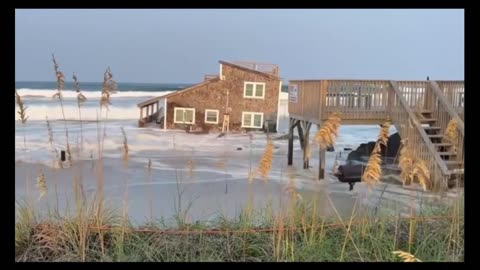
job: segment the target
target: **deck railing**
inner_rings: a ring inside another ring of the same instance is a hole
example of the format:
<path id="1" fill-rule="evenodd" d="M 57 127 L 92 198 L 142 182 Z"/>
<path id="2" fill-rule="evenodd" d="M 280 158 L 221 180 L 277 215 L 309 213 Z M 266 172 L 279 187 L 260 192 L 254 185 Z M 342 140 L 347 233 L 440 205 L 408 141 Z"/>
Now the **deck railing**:
<path id="1" fill-rule="evenodd" d="M 465 87 L 463 81 L 436 81 L 441 91 L 448 101 L 453 107 L 461 119 L 464 120 L 464 99 Z"/>
<path id="2" fill-rule="evenodd" d="M 152 103 L 145 104 L 140 107 L 140 114 L 139 125 L 142 126 L 147 123 L 154 122 L 156 122 L 159 117 L 163 116 L 163 107 L 161 107 L 158 100 L 154 101 L 150 102 Z"/>
<path id="3" fill-rule="evenodd" d="M 204 76 L 204 81 L 210 80 L 218 77 L 218 75 L 212 75 L 208 74 Z"/>
<path id="4" fill-rule="evenodd" d="M 273 75 L 278 76 L 278 66 L 274 64 L 262 63 L 251 62 L 239 61 L 233 61 L 232 63 L 236 65 L 244 67 L 250 69 L 266 73 Z"/>
<path id="5" fill-rule="evenodd" d="M 368 81 L 346 80 L 337 80 L 328 82 L 326 89 L 325 98 L 323 103 L 322 118 L 325 119 L 333 112 L 339 112 L 342 116 L 343 119 L 356 120 L 364 119 L 377 120 L 385 119 L 385 112 L 387 108 L 388 96 L 388 81 Z"/>
<path id="6" fill-rule="evenodd" d="M 420 110 L 427 109 L 429 106 L 430 98 L 428 89 L 428 81 L 397 81 L 398 89 L 402 95 L 407 105 L 411 108 L 416 110 Z"/>

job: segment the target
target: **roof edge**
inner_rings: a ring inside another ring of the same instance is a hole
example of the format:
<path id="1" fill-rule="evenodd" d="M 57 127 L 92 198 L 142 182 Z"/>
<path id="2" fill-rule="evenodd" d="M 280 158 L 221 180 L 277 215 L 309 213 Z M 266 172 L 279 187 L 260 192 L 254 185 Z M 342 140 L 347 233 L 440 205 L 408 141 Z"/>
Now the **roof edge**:
<path id="1" fill-rule="evenodd" d="M 259 75 L 263 75 L 272 78 L 281 79 L 279 78 L 281 77 L 277 76 L 263 72 L 252 69 L 247 68 L 242 66 L 237 65 L 233 63 L 222 60 L 217 61 L 221 64 L 229 65 L 242 70 L 259 74 Z"/>

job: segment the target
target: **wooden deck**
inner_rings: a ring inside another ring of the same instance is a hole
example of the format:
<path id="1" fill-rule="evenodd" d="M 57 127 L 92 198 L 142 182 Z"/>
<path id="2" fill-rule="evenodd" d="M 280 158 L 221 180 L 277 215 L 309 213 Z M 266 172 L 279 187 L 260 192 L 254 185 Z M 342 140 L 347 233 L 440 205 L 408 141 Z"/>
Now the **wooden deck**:
<path id="1" fill-rule="evenodd" d="M 137 105 L 140 110 L 139 127 L 154 126 L 158 126 L 166 130 L 164 117 L 166 114 L 166 104 L 164 96 L 154 98 L 150 99 Z"/>
<path id="2" fill-rule="evenodd" d="M 380 124 L 389 118 L 395 126 L 402 138 L 407 140 L 415 151 L 415 155 L 427 163 L 433 180 L 430 188 L 443 187 L 454 178 L 463 177 L 464 151 L 464 81 L 401 81 L 367 80 L 295 80 L 289 82 L 290 87 L 298 90 L 291 90 L 289 97 L 290 133 L 288 160 L 290 166 L 293 161 L 293 132 L 296 127 L 301 138 L 300 142 L 304 153 L 303 158 L 304 168 L 308 168 L 308 157 L 306 150 L 309 142 L 309 129 L 312 124 L 321 125 L 331 113 L 336 112 L 340 113 L 343 125 L 351 125 Z M 458 140 L 454 145 L 442 143 L 442 137 L 448 124 L 452 119 L 456 119 L 458 124 L 457 128 Z M 324 178 L 324 151 L 320 150 L 319 178 Z"/>

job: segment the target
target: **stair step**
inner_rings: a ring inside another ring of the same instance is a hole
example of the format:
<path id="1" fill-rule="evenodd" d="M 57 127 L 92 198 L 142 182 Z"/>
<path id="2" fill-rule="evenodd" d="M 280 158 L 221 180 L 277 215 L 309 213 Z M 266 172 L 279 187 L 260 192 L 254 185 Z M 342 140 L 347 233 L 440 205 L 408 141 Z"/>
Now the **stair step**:
<path id="1" fill-rule="evenodd" d="M 451 171 L 450 174 L 453 175 L 460 175 L 464 174 L 464 169 L 455 169 Z"/>
<path id="2" fill-rule="evenodd" d="M 441 130 L 441 127 L 437 126 L 427 126 L 422 128 L 426 129 L 424 130 Z"/>
<path id="3" fill-rule="evenodd" d="M 443 137 L 443 135 L 439 134 L 434 134 L 430 135 L 429 133 L 428 137 L 431 138 L 438 139 L 442 139 Z"/>
<path id="4" fill-rule="evenodd" d="M 442 147 L 442 146 L 447 147 L 452 146 L 452 144 L 448 143 L 432 143 L 435 145 L 433 146 Z"/>
<path id="5" fill-rule="evenodd" d="M 464 164 L 460 161 L 452 161 L 448 160 L 450 161 L 444 161 L 447 166 L 452 165 L 450 166 L 455 165 L 460 165 Z"/>
<path id="6" fill-rule="evenodd" d="M 454 152 L 439 152 L 437 153 L 441 156 L 454 156 L 457 154 Z"/>
<path id="7" fill-rule="evenodd" d="M 434 118 L 422 118 L 424 119 L 420 119 L 418 120 L 422 123 L 430 123 L 435 122 L 438 120 Z"/>

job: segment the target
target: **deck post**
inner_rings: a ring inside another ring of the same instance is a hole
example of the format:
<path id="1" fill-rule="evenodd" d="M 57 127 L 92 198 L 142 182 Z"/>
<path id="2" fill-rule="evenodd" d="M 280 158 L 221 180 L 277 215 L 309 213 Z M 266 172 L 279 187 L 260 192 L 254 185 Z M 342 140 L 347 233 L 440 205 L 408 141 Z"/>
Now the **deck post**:
<path id="1" fill-rule="evenodd" d="M 322 149 L 319 145 L 319 169 L 318 180 L 320 180 L 324 179 L 325 171 L 325 149 Z M 317 130 L 319 130 L 321 126 L 321 124 L 317 124 Z"/>
<path id="2" fill-rule="evenodd" d="M 308 169 L 309 167 L 309 159 L 310 145 L 309 138 L 310 128 L 312 124 L 311 122 L 307 121 L 302 121 L 301 123 L 303 126 L 304 133 L 303 146 L 303 167 L 304 169 Z"/>
<path id="3" fill-rule="evenodd" d="M 321 180 L 325 178 L 325 149 L 322 149 L 320 146 L 319 148 L 319 171 L 318 180 Z"/>
<path id="4" fill-rule="evenodd" d="M 298 121 L 294 124 L 297 126 L 297 130 L 298 132 L 300 145 L 302 150 L 304 149 L 304 141 L 303 126 L 303 120 L 295 120 Z"/>
<path id="5" fill-rule="evenodd" d="M 288 155 L 287 153 L 288 160 L 288 164 L 289 166 L 293 164 L 293 141 L 294 135 L 293 137 L 294 132 L 293 132 L 295 125 L 295 121 L 293 118 L 289 118 L 289 127 L 288 146 Z"/>

